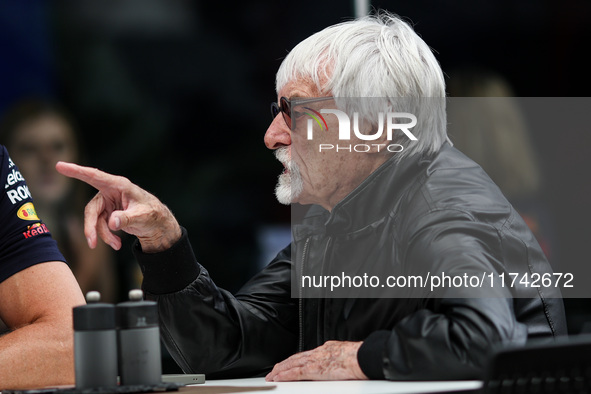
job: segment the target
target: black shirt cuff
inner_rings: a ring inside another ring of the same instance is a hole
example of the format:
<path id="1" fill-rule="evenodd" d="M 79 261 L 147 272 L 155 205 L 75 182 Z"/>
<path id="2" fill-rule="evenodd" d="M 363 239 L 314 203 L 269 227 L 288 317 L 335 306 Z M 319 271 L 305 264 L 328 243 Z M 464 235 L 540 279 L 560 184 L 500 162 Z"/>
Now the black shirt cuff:
<path id="1" fill-rule="evenodd" d="M 195 257 L 185 228 L 181 227 L 182 235 L 180 239 L 170 248 L 164 251 L 155 253 L 144 253 L 141 248 L 141 245 L 137 239 L 132 246 L 134 255 L 138 262 L 144 277 L 142 287 L 144 291 L 156 295 L 172 293 L 182 290 L 195 280 L 199 276 L 201 269 Z"/>
<path id="2" fill-rule="evenodd" d="M 386 330 L 380 330 L 373 333 L 366 338 L 358 351 L 357 356 L 360 367 L 364 374 L 370 379 L 378 380 L 381 379 L 385 379 L 383 368 L 383 357 L 387 342 L 390 336 L 391 332 Z"/>

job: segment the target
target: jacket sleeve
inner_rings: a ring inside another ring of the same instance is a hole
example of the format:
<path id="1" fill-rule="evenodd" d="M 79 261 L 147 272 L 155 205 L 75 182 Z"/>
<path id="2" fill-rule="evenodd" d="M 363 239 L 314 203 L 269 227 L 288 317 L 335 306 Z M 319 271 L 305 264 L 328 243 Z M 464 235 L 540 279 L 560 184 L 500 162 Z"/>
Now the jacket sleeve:
<path id="1" fill-rule="evenodd" d="M 498 283 L 483 282 L 487 292 L 465 286 L 449 286 L 423 290 L 424 307 L 407 316 L 396 324 L 393 329 L 376 331 L 366 338 L 358 353 L 358 360 L 362 369 L 368 377 L 375 379 L 406 380 L 440 380 L 481 378 L 491 346 L 496 343 L 525 343 L 527 336 L 527 327 L 516 320 L 510 291 Z M 453 277 L 485 276 L 503 271 L 502 243 L 504 242 L 488 224 L 479 222 L 458 212 L 452 219 L 436 214 L 417 219 L 414 229 L 406 232 L 404 265 L 410 267 L 408 274 L 426 276 L 426 274 Z M 523 269 L 527 269 L 526 259 L 523 263 Z"/>
<path id="2" fill-rule="evenodd" d="M 170 249 L 160 253 L 151 254 L 143 253 L 137 241 L 134 247 L 134 252 L 144 275 L 143 287 L 147 298 L 158 302 L 161 336 L 169 352 L 185 373 L 205 373 L 211 378 L 224 378 L 262 375 L 270 370 L 274 364 L 286 358 L 296 351 L 297 337 L 297 303 L 291 297 L 291 273 L 290 246 L 281 251 L 269 265 L 252 279 L 235 295 L 217 287 L 205 269 L 197 263 L 184 228 L 182 238 Z"/>

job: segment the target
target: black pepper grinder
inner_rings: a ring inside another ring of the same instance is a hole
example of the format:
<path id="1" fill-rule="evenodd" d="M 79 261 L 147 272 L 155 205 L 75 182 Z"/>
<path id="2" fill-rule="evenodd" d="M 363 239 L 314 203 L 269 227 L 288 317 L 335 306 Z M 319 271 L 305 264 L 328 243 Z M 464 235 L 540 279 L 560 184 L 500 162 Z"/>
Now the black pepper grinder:
<path id="1" fill-rule="evenodd" d="M 141 290 L 136 289 L 129 292 L 130 301 L 117 304 L 117 321 L 121 385 L 158 385 L 162 383 L 162 374 L 157 302 L 143 300 L 143 294 Z"/>
<path id="2" fill-rule="evenodd" d="M 86 294 L 87 305 L 78 306 L 73 308 L 75 371 L 76 388 L 82 389 L 117 386 L 117 374 L 118 370 L 117 357 L 117 340 L 115 314 L 115 306 L 111 304 L 100 303 L 100 292 L 92 291 Z"/>

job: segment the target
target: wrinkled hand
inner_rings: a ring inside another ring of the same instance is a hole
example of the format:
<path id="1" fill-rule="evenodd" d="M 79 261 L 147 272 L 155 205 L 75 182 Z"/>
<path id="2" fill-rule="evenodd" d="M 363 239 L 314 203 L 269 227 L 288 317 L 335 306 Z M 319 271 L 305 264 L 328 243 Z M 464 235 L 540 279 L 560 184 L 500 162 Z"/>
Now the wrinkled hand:
<path id="1" fill-rule="evenodd" d="M 86 205 L 85 214 L 84 232 L 90 248 L 95 248 L 97 244 L 97 235 L 114 249 L 118 251 L 121 247 L 121 239 L 111 232 L 120 230 L 138 237 L 144 252 L 151 253 L 166 250 L 181 238 L 181 229 L 171 211 L 154 196 L 131 182 L 126 178 L 109 174 L 96 169 L 77 165 L 72 163 L 58 162 L 56 166 L 57 171 L 64 175 L 84 181 L 98 190 L 97 195 Z"/>
<path id="2" fill-rule="evenodd" d="M 298 353 L 275 365 L 273 369 L 266 377 L 266 381 L 322 380 L 366 380 L 368 379 L 362 371 L 357 360 L 357 351 L 363 342 L 332 341 L 328 341 L 323 345 L 312 350 Z"/>

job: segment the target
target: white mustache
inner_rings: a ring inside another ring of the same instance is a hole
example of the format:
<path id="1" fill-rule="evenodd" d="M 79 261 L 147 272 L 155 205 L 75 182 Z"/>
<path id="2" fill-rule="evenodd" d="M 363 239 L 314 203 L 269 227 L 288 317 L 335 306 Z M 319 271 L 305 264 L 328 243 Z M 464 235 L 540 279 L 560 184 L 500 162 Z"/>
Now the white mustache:
<path id="1" fill-rule="evenodd" d="M 278 160 L 290 171 L 292 171 L 296 168 L 291 159 L 289 149 L 288 147 L 281 147 L 275 151 L 275 155 Z"/>

